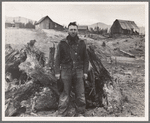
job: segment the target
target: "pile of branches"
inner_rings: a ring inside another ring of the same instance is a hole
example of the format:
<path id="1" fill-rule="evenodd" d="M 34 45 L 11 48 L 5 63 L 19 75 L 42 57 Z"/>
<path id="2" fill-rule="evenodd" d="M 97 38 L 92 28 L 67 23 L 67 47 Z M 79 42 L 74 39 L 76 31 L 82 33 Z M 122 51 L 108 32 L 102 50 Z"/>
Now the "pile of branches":
<path id="1" fill-rule="evenodd" d="M 10 45 L 6 47 L 6 61 L 5 65 L 6 71 L 6 84 L 10 86 L 8 86 L 5 91 L 5 116 L 15 116 L 21 113 L 29 113 L 44 110 L 58 109 L 58 101 L 59 95 L 63 88 L 63 84 L 55 78 L 54 73 L 54 59 L 55 49 L 53 46 L 50 50 L 48 65 L 47 66 L 44 53 L 34 46 L 35 40 L 32 40 L 19 51 L 12 49 Z M 120 112 L 122 109 L 122 94 L 117 82 L 117 81 L 112 78 L 101 62 L 99 58 L 95 53 L 93 46 L 88 46 L 87 52 L 89 56 L 90 64 L 90 68 L 88 72 L 88 78 L 85 82 L 85 86 L 86 106 L 87 108 L 94 107 L 104 107 L 107 111 L 112 112 Z M 14 71 L 16 71 L 17 76 L 14 75 Z M 74 95 L 72 91 L 70 96 Z"/>

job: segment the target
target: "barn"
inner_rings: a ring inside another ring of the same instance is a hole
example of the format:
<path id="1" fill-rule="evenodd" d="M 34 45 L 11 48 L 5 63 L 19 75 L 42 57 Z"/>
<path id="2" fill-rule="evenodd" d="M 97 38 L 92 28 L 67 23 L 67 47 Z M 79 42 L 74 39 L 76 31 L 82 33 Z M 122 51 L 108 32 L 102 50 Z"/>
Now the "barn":
<path id="1" fill-rule="evenodd" d="M 135 23 L 134 21 L 122 20 L 116 19 L 111 27 L 110 31 L 112 31 L 109 33 L 114 34 L 138 34 L 139 32 L 139 28 Z"/>
<path id="2" fill-rule="evenodd" d="M 80 25 L 78 27 L 78 31 L 82 33 L 87 33 L 88 31 L 88 26 Z"/>
<path id="3" fill-rule="evenodd" d="M 35 24 L 35 29 L 50 29 L 63 30 L 64 29 L 63 26 L 53 21 L 48 17 L 50 16 L 46 16 L 42 18 Z"/>

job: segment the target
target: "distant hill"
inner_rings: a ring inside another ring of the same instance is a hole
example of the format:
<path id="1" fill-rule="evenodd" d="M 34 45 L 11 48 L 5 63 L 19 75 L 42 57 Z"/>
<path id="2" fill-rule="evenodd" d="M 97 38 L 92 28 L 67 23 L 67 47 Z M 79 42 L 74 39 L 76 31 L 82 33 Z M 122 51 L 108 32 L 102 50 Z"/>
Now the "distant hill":
<path id="1" fill-rule="evenodd" d="M 35 21 L 30 19 L 18 16 L 19 17 L 9 17 L 5 16 L 5 22 L 13 23 L 15 21 L 16 22 L 20 22 L 25 24 L 29 22 L 32 22 L 34 25 Z"/>
<path id="2" fill-rule="evenodd" d="M 104 24 L 104 23 L 99 22 L 88 26 L 89 30 L 91 28 L 95 29 L 94 28 L 98 26 L 98 27 L 102 29 L 106 29 L 111 27 L 111 25 Z"/>

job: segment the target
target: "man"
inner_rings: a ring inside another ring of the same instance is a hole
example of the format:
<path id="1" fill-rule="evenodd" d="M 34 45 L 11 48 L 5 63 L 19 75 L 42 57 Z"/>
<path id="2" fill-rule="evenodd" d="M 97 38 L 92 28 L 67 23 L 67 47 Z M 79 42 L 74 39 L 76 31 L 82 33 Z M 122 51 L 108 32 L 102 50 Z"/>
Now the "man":
<path id="1" fill-rule="evenodd" d="M 68 36 L 64 39 L 59 42 L 57 49 L 56 59 L 55 66 L 55 75 L 57 79 L 60 79 L 60 77 L 62 81 L 64 86 L 63 91 L 60 96 L 59 99 L 58 112 L 58 116 L 67 116 L 67 112 L 69 105 L 70 93 L 72 85 L 73 86 L 75 90 L 75 102 L 76 116 L 83 116 L 85 111 L 86 102 L 85 102 L 84 83 L 83 78 L 86 79 L 87 79 L 88 66 L 89 64 L 88 57 L 87 55 L 85 42 L 78 37 L 78 27 L 75 22 L 73 22 L 68 25 Z"/>

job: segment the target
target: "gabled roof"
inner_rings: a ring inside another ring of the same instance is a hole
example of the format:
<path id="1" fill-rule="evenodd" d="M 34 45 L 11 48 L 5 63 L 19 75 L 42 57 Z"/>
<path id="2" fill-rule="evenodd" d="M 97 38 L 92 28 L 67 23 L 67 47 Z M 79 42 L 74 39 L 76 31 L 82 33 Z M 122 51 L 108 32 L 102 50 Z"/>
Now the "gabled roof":
<path id="1" fill-rule="evenodd" d="M 78 29 L 78 30 L 82 29 L 83 30 L 87 30 L 88 28 L 88 26 L 81 25 L 81 27 L 79 24 Z"/>
<path id="2" fill-rule="evenodd" d="M 55 22 L 54 23 L 56 24 L 62 27 L 63 27 L 63 26 Z"/>
<path id="3" fill-rule="evenodd" d="M 52 21 L 49 17 L 50 16 L 44 16 L 46 17 L 42 17 L 35 25 L 39 24 L 40 23 L 45 19 L 48 18 Z"/>
<path id="4" fill-rule="evenodd" d="M 116 21 L 117 21 L 121 24 L 119 25 L 123 28 L 122 29 L 132 30 L 131 29 L 139 30 L 138 26 L 136 25 L 134 21 L 122 20 L 116 19 Z"/>

